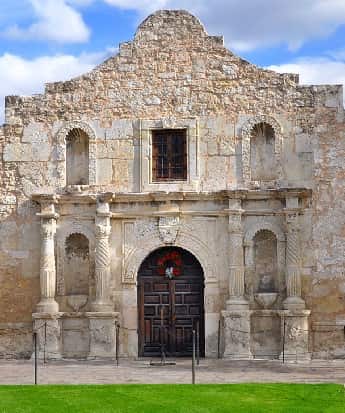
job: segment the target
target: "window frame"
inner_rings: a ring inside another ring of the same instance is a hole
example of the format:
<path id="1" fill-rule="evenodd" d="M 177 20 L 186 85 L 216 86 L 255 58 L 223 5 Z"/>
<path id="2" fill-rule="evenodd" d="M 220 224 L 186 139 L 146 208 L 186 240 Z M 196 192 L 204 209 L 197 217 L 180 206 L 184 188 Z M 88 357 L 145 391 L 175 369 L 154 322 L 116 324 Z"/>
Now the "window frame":
<path id="1" fill-rule="evenodd" d="M 187 128 L 163 128 L 161 129 L 155 129 L 151 131 L 151 142 L 152 147 L 151 158 L 151 183 L 184 182 L 188 182 L 188 159 Z M 159 166 L 157 166 L 157 160 L 160 158 L 165 159 L 166 167 L 162 168 L 167 170 L 167 174 L 159 173 Z M 172 151 L 175 144 L 174 140 L 177 136 L 181 141 L 182 149 L 180 153 Z M 174 172 L 173 170 L 178 168 L 183 170 L 179 173 Z M 173 160 L 178 157 L 182 158 L 179 163 Z M 162 138 L 161 142 L 156 141 L 160 138 Z M 163 147 L 161 153 L 159 146 Z"/>

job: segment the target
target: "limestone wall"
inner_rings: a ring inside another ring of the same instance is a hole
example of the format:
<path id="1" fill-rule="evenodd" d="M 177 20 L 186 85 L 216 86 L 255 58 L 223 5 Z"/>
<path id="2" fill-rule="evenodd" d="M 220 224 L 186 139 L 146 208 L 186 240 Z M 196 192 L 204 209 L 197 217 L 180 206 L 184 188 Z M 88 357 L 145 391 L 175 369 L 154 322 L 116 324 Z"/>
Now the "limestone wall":
<path id="1" fill-rule="evenodd" d="M 6 124 L 0 130 L 0 323 L 30 323 L 31 315 L 39 299 L 40 222 L 36 214 L 40 208 L 30 197 L 35 192 L 64 193 L 66 182 L 66 151 L 65 138 L 72 128 L 81 128 L 89 136 L 89 186 L 84 190 L 93 194 L 106 191 L 121 192 L 187 191 L 210 192 L 237 188 L 258 189 L 262 183 L 250 182 L 250 130 L 256 123 L 266 122 L 272 126 L 276 135 L 275 158 L 271 163 L 277 170 L 277 179 L 271 186 L 309 188 L 313 190 L 312 202 L 305 205 L 306 213 L 300 218 L 303 279 L 303 294 L 312 313 L 312 327 L 316 330 L 311 343 L 318 355 L 325 356 L 332 345 L 333 356 L 344 356 L 345 292 L 344 269 L 345 235 L 344 186 L 345 123 L 341 86 L 299 86 L 297 75 L 279 74 L 258 68 L 234 55 L 224 47 L 221 37 L 209 36 L 196 18 L 185 12 L 163 11 L 147 18 L 139 27 L 133 41 L 121 44 L 118 53 L 89 73 L 67 82 L 47 84 L 44 94 L 30 97 L 6 97 Z M 185 183 L 153 185 L 148 178 L 150 167 L 150 128 L 186 128 L 188 132 L 189 176 Z M 121 240 L 117 238 L 120 223 L 114 223 L 112 237 L 115 249 L 114 286 L 115 301 L 126 300 L 126 289 L 122 294 L 119 269 L 123 263 Z M 81 206 L 76 213 L 71 205 L 63 211 L 68 223 L 78 214 L 84 215 L 84 225 L 92 231 L 94 207 Z M 217 238 L 222 247 L 223 261 L 227 260 L 225 233 L 219 232 Z M 278 209 L 266 202 L 252 202 L 250 209 Z M 28 344 L 17 344 L 17 351 L 22 354 Z M 0 339 L 0 354 L 8 351 Z M 248 221 L 253 226 L 255 219 L 250 217 Z M 225 271 L 223 285 L 226 289 Z M 273 218 L 281 226 L 279 218 Z"/>

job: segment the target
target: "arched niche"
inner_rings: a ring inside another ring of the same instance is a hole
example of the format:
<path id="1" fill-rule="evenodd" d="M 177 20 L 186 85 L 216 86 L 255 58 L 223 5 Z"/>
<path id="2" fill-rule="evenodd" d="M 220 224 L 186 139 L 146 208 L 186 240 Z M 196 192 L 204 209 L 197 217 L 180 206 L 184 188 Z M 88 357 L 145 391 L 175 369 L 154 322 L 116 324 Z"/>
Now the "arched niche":
<path id="1" fill-rule="evenodd" d="M 89 241 L 87 237 L 80 233 L 72 233 L 66 238 L 65 243 L 64 272 L 65 293 L 67 296 L 74 295 L 89 295 L 90 262 L 90 252 Z"/>
<path id="2" fill-rule="evenodd" d="M 83 130 L 78 128 L 74 128 L 67 133 L 66 140 L 66 185 L 89 185 L 89 138 L 87 134 Z"/>
<path id="3" fill-rule="evenodd" d="M 261 122 L 253 126 L 251 131 L 250 146 L 250 167 L 251 179 L 255 181 L 271 181 L 276 179 L 277 175 L 275 153 L 275 133 L 272 126 L 265 122 Z"/>
<path id="4" fill-rule="evenodd" d="M 65 185 L 71 185 L 67 181 L 67 147 L 66 149 L 67 144 L 66 140 L 69 135 L 73 135 L 75 130 L 82 131 L 88 138 L 88 171 L 87 175 L 88 179 L 88 185 L 96 185 L 96 177 L 97 173 L 96 168 L 96 155 L 97 151 L 96 138 L 97 140 L 96 134 L 92 127 L 85 122 L 81 121 L 70 121 L 65 123 L 63 127 L 59 130 L 56 136 L 56 142 L 58 146 L 57 148 L 60 154 L 59 160 L 65 162 Z"/>
<path id="5" fill-rule="evenodd" d="M 253 239 L 254 269 L 253 289 L 255 293 L 277 292 L 278 288 L 278 268 L 277 245 L 277 239 L 274 233 L 271 231 L 264 229 L 256 233 Z"/>
<path id="6" fill-rule="evenodd" d="M 280 124 L 274 117 L 268 115 L 260 114 L 249 118 L 242 126 L 241 130 L 242 146 L 242 172 L 244 185 L 249 186 L 254 183 L 260 183 L 273 184 L 278 180 L 282 178 L 282 169 L 280 164 L 283 134 L 283 130 Z M 265 167 L 260 167 L 263 163 Z"/>
<path id="7" fill-rule="evenodd" d="M 245 255 L 245 281 L 246 293 L 251 304 L 255 306 L 254 294 L 258 293 L 260 278 L 266 270 L 270 275 L 274 272 L 275 276 L 273 286 L 278 294 L 277 305 L 279 305 L 284 296 L 285 282 L 285 257 L 286 241 L 284 232 L 277 223 L 266 220 L 259 220 L 256 224 L 252 225 L 246 232 L 244 237 Z M 269 251 L 269 255 L 261 261 L 259 257 L 266 247 Z M 271 264 L 269 264 L 269 257 L 271 257 Z M 266 261 L 266 269 L 265 268 Z"/>

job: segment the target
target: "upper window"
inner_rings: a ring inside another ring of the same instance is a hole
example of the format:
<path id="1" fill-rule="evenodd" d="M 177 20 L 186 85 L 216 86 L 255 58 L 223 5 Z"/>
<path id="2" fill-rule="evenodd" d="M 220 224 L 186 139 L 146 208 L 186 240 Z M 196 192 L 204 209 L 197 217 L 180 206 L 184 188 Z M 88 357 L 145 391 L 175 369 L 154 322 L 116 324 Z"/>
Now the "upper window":
<path id="1" fill-rule="evenodd" d="M 89 185 L 89 139 L 87 134 L 83 130 L 75 128 L 71 130 L 68 134 L 66 138 L 66 177 L 67 185 Z"/>
<path id="2" fill-rule="evenodd" d="M 181 180 L 187 180 L 187 160 L 186 137 L 186 129 L 166 129 L 164 130 L 152 130 L 152 178 L 153 182 Z"/>

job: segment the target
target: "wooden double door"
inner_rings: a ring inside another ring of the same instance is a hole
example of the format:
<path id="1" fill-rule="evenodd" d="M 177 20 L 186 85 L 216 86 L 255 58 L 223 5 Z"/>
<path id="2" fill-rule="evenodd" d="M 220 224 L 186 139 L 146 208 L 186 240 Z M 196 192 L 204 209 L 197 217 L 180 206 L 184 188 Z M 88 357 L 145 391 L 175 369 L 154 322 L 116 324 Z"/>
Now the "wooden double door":
<path id="1" fill-rule="evenodd" d="M 139 356 L 161 356 L 162 347 L 167 356 L 192 356 L 192 333 L 193 329 L 199 332 L 199 347 L 200 355 L 204 357 L 204 279 L 202 267 L 195 257 L 187 251 L 177 247 L 165 247 L 151 253 L 142 264 L 139 270 L 138 277 L 139 339 Z"/>

